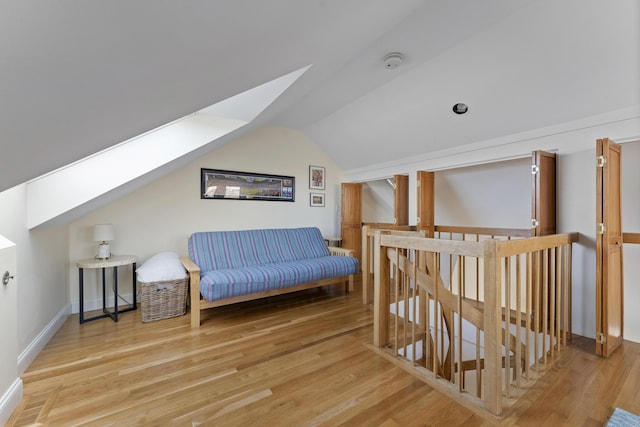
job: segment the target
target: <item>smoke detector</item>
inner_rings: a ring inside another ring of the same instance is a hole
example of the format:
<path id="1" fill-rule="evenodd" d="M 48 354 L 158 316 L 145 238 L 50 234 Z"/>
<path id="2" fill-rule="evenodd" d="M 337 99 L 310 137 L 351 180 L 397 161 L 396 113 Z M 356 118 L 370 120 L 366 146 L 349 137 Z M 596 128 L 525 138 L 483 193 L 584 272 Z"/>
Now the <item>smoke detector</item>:
<path id="1" fill-rule="evenodd" d="M 383 60 L 384 64 L 387 69 L 394 69 L 398 67 L 402 62 L 403 58 L 402 54 L 397 52 L 393 52 L 388 54 L 383 58 Z"/>

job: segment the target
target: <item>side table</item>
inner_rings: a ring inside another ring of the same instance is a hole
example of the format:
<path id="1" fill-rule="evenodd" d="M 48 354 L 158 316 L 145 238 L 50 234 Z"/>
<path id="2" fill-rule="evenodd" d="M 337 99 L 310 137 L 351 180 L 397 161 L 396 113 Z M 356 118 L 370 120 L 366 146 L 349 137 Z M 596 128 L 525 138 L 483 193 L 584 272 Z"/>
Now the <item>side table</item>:
<path id="1" fill-rule="evenodd" d="M 339 247 L 341 247 L 342 239 L 341 237 L 324 237 L 324 239 L 328 246 Z"/>
<path id="2" fill-rule="evenodd" d="M 101 259 L 93 258 L 81 260 L 76 263 L 79 269 L 79 297 L 80 301 L 79 316 L 79 320 L 80 324 L 90 321 L 107 317 L 110 317 L 114 322 L 118 322 L 118 314 L 137 309 L 137 302 L 136 277 L 135 272 L 136 270 L 137 256 L 131 255 L 119 255 L 113 256 L 107 259 Z M 84 301 L 83 278 L 85 268 L 90 269 L 102 269 L 102 299 L 103 301 L 102 314 L 86 319 L 84 317 Z M 117 267 L 125 265 L 132 265 L 133 303 L 124 309 L 118 309 L 118 282 Z M 110 267 L 113 267 L 114 295 L 114 311 L 108 311 L 106 307 L 106 299 L 105 270 Z"/>

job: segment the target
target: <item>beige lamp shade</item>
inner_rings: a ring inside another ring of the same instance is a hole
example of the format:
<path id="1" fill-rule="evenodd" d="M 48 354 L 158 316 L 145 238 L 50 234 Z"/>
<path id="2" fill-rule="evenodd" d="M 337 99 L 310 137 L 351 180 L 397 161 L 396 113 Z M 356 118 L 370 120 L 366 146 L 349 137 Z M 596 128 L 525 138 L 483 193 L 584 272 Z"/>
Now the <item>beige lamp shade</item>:
<path id="1" fill-rule="evenodd" d="M 93 237 L 93 241 L 98 241 L 105 242 L 114 240 L 115 234 L 114 228 L 112 224 L 98 224 L 94 226 Z"/>

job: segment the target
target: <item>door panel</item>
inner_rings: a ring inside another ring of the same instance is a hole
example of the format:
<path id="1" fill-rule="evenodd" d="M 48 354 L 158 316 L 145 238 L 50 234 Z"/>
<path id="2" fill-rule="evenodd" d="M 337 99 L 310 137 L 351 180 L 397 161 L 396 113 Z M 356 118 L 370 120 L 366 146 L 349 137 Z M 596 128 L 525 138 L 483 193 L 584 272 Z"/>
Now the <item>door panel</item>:
<path id="1" fill-rule="evenodd" d="M 2 236 L 0 236 L 0 278 L 4 275 L 5 271 L 11 275 L 16 276 L 5 285 L 0 282 L 0 403 L 2 403 L 2 396 L 8 397 L 6 393 L 18 378 L 18 342 L 17 333 L 18 329 L 17 298 L 17 283 L 19 277 L 16 270 L 17 266 L 17 253 L 16 246 Z M 2 411 L 0 411 L 0 425 L 2 422 Z"/>
<path id="2" fill-rule="evenodd" d="M 556 234 L 556 154 L 542 151 L 533 151 L 532 157 L 532 236 L 541 236 Z M 533 267 L 533 283 L 542 283 L 543 264 L 544 260 L 534 256 Z M 549 316 L 555 315 L 550 309 L 550 301 L 547 306 L 547 310 L 542 310 L 537 306 L 535 301 L 544 302 L 544 291 L 541 285 L 539 291 L 539 298 L 534 298 L 533 309 L 539 313 L 547 312 Z M 551 318 L 543 319 L 541 315 L 539 327 L 542 328 L 546 321 L 551 322 Z M 549 270 L 547 274 L 547 280 L 554 280 L 552 276 L 553 272 Z M 547 261 L 552 263 L 553 253 L 549 251 Z"/>
<path id="3" fill-rule="evenodd" d="M 341 212 L 341 228 L 342 246 L 349 249 L 353 249 L 358 260 L 361 260 L 361 256 L 362 238 L 361 234 L 362 222 L 362 215 L 361 211 L 362 201 L 361 199 L 362 187 L 361 183 L 342 183 L 342 189 Z"/>
<path id="4" fill-rule="evenodd" d="M 607 358 L 612 352 L 623 343 L 623 266 L 622 237 L 621 198 L 621 159 L 622 153 L 621 146 L 608 139 L 598 139 L 596 152 L 598 164 L 596 182 L 597 182 L 596 243 L 596 353 Z"/>
<path id="5" fill-rule="evenodd" d="M 407 175 L 394 175 L 394 225 L 409 225 L 409 212 L 408 208 L 409 198 L 409 180 Z"/>
<path id="6" fill-rule="evenodd" d="M 556 154 L 542 151 L 534 151 L 532 154 L 532 185 L 533 189 L 532 194 L 532 219 L 535 219 L 537 225 L 532 225 L 532 236 L 539 236 L 550 235 L 556 233 Z"/>
<path id="7" fill-rule="evenodd" d="M 433 236 L 435 225 L 435 191 L 434 187 L 435 181 L 435 176 L 434 172 L 418 171 L 417 174 L 417 215 L 418 219 L 417 230 L 427 230 L 427 236 L 429 237 Z"/>

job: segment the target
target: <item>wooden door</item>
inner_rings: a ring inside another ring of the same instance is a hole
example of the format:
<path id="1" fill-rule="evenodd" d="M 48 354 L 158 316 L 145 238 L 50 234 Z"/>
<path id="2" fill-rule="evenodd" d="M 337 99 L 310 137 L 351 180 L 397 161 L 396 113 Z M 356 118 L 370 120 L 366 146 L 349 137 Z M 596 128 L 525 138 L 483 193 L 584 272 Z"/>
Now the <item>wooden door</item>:
<path id="1" fill-rule="evenodd" d="M 427 230 L 427 237 L 432 237 L 435 226 L 435 191 L 434 186 L 435 180 L 435 176 L 434 172 L 418 171 L 417 174 L 417 230 Z"/>
<path id="2" fill-rule="evenodd" d="M 342 247 L 353 249 L 358 260 L 361 260 L 362 242 L 361 228 L 362 226 L 362 215 L 361 211 L 362 203 L 362 185 L 359 183 L 342 183 L 341 214 L 341 229 Z"/>
<path id="3" fill-rule="evenodd" d="M 540 151 L 534 151 L 532 154 L 532 236 L 539 236 L 550 235 L 556 233 L 556 154 Z"/>
<path id="4" fill-rule="evenodd" d="M 409 198 L 409 177 L 406 175 L 394 175 L 394 225 L 409 225 L 409 212 L 408 208 Z"/>
<path id="5" fill-rule="evenodd" d="M 607 358 L 623 341 L 623 267 L 622 238 L 621 199 L 621 146 L 608 139 L 598 139 L 597 143 L 596 194 L 597 205 L 596 218 L 596 347 L 596 353 Z"/>
<path id="6" fill-rule="evenodd" d="M 541 236 L 556 234 L 556 154 L 542 151 L 534 151 L 531 158 L 532 184 L 532 218 L 532 236 Z M 543 275 L 543 263 L 546 261 L 541 258 L 534 257 L 533 263 L 533 283 L 539 283 L 539 298 L 534 298 L 534 311 L 541 313 L 539 320 L 539 328 L 552 321 L 553 314 L 549 301 L 545 310 L 540 310 L 535 301 L 544 302 Z M 551 265 L 555 253 L 550 251 L 547 255 L 547 262 Z M 546 279 L 550 282 L 554 280 L 553 273 L 549 268 Z M 545 320 L 542 313 L 548 313 Z"/>

